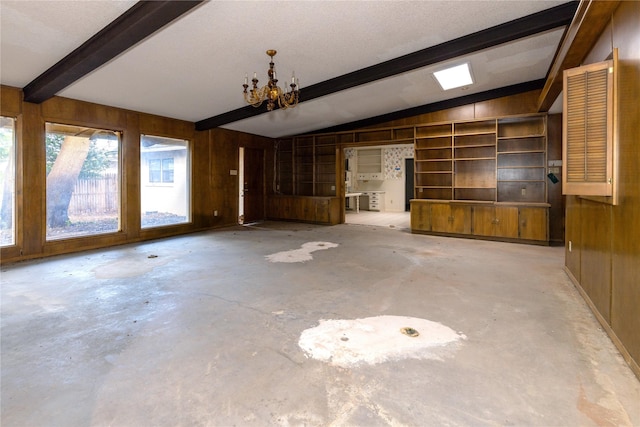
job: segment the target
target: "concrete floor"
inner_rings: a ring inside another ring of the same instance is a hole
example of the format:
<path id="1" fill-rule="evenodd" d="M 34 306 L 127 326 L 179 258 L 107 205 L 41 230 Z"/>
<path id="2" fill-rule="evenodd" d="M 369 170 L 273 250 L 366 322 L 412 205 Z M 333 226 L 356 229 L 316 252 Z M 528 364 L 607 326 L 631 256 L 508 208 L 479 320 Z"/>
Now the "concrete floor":
<path id="1" fill-rule="evenodd" d="M 1 426 L 129 426 L 396 425 L 419 426 L 579 426 L 640 425 L 640 385 L 563 272 L 563 248 L 411 235 L 399 229 L 345 224 L 331 227 L 269 222 L 2 267 Z M 451 347 L 434 348 L 426 357 L 397 358 L 373 365 L 365 363 L 344 367 L 309 357 L 297 344 L 302 332 L 317 325 L 321 319 L 357 319 L 384 315 L 409 316 L 440 323 L 467 337 Z M 331 242 L 340 245 L 312 253 L 313 259 L 303 263 L 270 263 L 264 256 L 300 248 L 305 242 Z"/>

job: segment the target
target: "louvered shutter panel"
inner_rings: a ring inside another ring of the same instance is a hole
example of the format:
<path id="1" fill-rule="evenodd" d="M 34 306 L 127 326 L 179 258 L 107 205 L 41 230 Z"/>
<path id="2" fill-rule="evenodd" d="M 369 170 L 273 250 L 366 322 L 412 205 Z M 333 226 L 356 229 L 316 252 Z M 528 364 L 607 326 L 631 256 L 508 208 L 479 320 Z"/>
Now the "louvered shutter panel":
<path id="1" fill-rule="evenodd" d="M 563 194 L 590 196 L 612 196 L 612 173 L 613 161 L 612 157 L 613 77 L 613 60 L 564 71 L 564 138 L 563 151 L 565 170 L 563 177 Z"/>

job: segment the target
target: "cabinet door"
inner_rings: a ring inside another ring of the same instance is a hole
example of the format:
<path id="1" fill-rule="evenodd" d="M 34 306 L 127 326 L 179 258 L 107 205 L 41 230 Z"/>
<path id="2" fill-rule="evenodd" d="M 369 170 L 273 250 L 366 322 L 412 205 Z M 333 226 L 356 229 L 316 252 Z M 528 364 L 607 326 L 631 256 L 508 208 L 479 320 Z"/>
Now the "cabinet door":
<path id="1" fill-rule="evenodd" d="M 444 203 L 434 203 L 430 205 L 431 211 L 431 227 L 432 231 L 439 232 L 448 232 L 450 225 L 451 210 L 449 205 Z"/>
<path id="2" fill-rule="evenodd" d="M 518 238 L 518 207 L 500 206 L 496 207 L 490 206 L 475 206 L 473 214 L 473 235 L 497 237 Z"/>
<path id="3" fill-rule="evenodd" d="M 495 227 L 494 236 L 499 237 L 518 238 L 518 207 L 502 206 L 495 207 Z"/>
<path id="4" fill-rule="evenodd" d="M 471 234 L 471 228 L 472 210 L 471 206 L 462 206 L 450 205 L 451 220 L 450 221 L 450 231 L 448 231 L 452 233 L 465 234 Z"/>
<path id="5" fill-rule="evenodd" d="M 526 208 L 519 208 L 519 236 L 521 239 L 545 241 L 548 240 L 547 207 L 528 207 Z"/>
<path id="6" fill-rule="evenodd" d="M 494 231 L 495 209 L 492 205 L 491 207 L 485 206 L 476 206 L 473 210 L 473 234 L 483 236 L 494 236 Z"/>
<path id="7" fill-rule="evenodd" d="M 461 206 L 445 204 L 437 204 L 433 203 L 431 211 L 431 219 L 432 231 L 461 234 L 471 234 L 471 206 Z"/>
<path id="8" fill-rule="evenodd" d="M 411 229 L 419 231 L 431 231 L 431 205 L 427 203 L 411 203 Z"/>
<path id="9" fill-rule="evenodd" d="M 329 200 L 316 200 L 315 203 L 316 207 L 315 212 L 315 221 L 321 223 L 329 223 L 330 219 Z"/>

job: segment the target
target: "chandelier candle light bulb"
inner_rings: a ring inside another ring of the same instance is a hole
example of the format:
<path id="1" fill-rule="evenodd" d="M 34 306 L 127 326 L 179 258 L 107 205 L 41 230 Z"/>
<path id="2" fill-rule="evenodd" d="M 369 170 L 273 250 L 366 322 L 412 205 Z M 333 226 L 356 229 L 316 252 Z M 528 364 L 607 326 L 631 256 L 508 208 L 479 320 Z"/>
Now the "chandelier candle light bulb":
<path id="1" fill-rule="evenodd" d="M 284 91 L 276 84 L 278 82 L 273 59 L 277 52 L 276 50 L 267 50 L 266 53 L 271 59 L 268 71 L 268 84 L 258 89 L 258 84 L 257 73 L 254 72 L 254 76 L 252 80 L 252 88 L 249 89 L 248 77 L 245 73 L 245 78 L 243 86 L 244 89 L 243 93 L 245 101 L 251 105 L 257 108 L 266 100 L 267 102 L 267 110 L 271 111 L 276 108 L 276 102 L 278 107 L 282 109 L 293 108 L 298 104 L 299 98 L 299 87 L 293 71 L 289 91 Z"/>

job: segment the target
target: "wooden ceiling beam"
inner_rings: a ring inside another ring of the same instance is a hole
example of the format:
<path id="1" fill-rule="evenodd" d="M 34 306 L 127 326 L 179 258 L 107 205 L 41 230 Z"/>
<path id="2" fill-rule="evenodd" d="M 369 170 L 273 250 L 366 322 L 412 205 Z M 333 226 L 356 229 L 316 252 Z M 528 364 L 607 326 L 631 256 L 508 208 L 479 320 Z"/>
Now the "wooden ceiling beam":
<path id="1" fill-rule="evenodd" d="M 31 82 L 23 88 L 25 102 L 40 103 L 52 97 L 61 90 L 70 85 L 87 74 L 96 69 L 203 2 L 204 0 L 186 0 L 182 1 L 140 1 L 93 36 L 84 43 Z"/>
<path id="2" fill-rule="evenodd" d="M 307 101 L 378 80 L 407 72 L 430 65 L 529 36 L 567 25 L 571 22 L 577 7 L 577 2 L 573 1 L 486 29 L 437 45 L 321 82 L 311 85 L 300 90 L 300 102 Z M 218 115 L 196 122 L 196 130 L 202 130 L 211 129 L 222 125 L 266 113 L 266 106 L 258 108 L 247 106 Z"/>
<path id="3" fill-rule="evenodd" d="M 621 1 L 609 1 L 581 0 L 579 4 L 573 20 L 566 31 L 548 74 L 545 84 L 538 101 L 538 112 L 545 112 L 549 110 L 563 89 L 563 71 L 580 65 L 610 20 L 613 13 Z"/>

